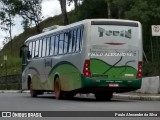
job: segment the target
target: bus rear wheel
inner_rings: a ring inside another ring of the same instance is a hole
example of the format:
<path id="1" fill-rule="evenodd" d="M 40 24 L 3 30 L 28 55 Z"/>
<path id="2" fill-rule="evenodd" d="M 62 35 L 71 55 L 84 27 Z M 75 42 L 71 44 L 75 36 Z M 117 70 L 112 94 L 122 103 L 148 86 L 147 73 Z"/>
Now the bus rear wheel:
<path id="1" fill-rule="evenodd" d="M 31 80 L 30 83 L 30 93 L 31 97 L 37 97 L 37 94 L 36 90 L 33 89 L 33 86 Z"/>
<path id="2" fill-rule="evenodd" d="M 55 81 L 54 82 L 54 92 L 56 99 L 59 99 L 57 100 L 62 99 L 63 95 L 63 92 L 61 90 L 60 80 L 59 77 L 56 77 Z"/>
<path id="3" fill-rule="evenodd" d="M 109 92 L 110 93 L 102 92 L 99 92 L 95 93 L 96 100 L 103 101 L 110 101 L 113 96 L 113 93 Z"/>

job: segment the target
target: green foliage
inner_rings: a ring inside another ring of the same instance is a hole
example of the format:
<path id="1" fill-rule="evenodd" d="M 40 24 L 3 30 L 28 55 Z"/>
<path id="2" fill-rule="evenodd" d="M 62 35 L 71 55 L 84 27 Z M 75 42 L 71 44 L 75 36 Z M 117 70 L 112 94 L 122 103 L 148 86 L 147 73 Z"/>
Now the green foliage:
<path id="1" fill-rule="evenodd" d="M 41 33 L 40 32 L 39 23 L 40 23 L 42 19 L 41 8 L 41 4 L 42 0 L 0 0 L 4 5 L 5 11 L 3 12 L 8 13 L 14 17 L 16 15 L 20 15 L 23 19 L 24 21 L 22 22 L 24 29 L 26 29 L 31 26 L 34 25 L 36 26 L 37 30 L 37 32 Z M 4 18 L 7 19 L 6 15 Z"/>
<path id="2" fill-rule="evenodd" d="M 10 49 L 12 52 L 12 28 L 14 25 L 14 19 L 13 21 L 15 14 L 15 12 L 13 10 L 13 4 L 11 4 L 9 3 L 13 0 L 0 0 L 1 5 L 3 5 L 3 7 L 0 12 L 0 15 L 1 25 L 3 25 L 3 27 L 1 27 L 2 31 L 5 31 L 8 35 L 9 36 L 5 36 L 5 38 L 3 42 L 3 44 L 5 44 L 9 41 L 11 41 L 11 49 Z"/>
<path id="3" fill-rule="evenodd" d="M 114 0 L 112 1 L 114 6 L 115 6 L 115 10 L 114 8 L 115 11 L 113 12 L 117 12 L 115 13 L 118 18 L 120 19 L 121 18 L 125 18 L 125 12 L 130 10 L 131 7 L 133 3 L 133 0 Z"/>
<path id="4" fill-rule="evenodd" d="M 71 22 L 74 22 L 79 21 L 84 19 L 95 18 L 107 18 L 107 5 L 105 1 L 103 0 L 84 0 L 83 4 L 78 7 L 80 8 L 77 8 L 77 10 L 76 14 L 73 15 L 70 19 Z"/>
<path id="5" fill-rule="evenodd" d="M 59 0 L 59 2 L 60 4 L 63 17 L 63 24 L 66 25 L 69 23 L 67 11 L 66 5 L 67 1 L 65 0 Z"/>
<path id="6" fill-rule="evenodd" d="M 128 11 L 126 11 L 126 18 L 128 19 L 137 20 L 141 22 L 143 27 L 143 42 L 144 50 L 146 54 L 149 61 L 152 62 L 154 61 L 155 62 L 160 60 L 159 57 L 159 52 L 157 51 L 159 48 L 159 41 L 155 40 L 160 38 L 151 37 L 151 25 L 160 25 L 160 1 L 158 0 L 134 0 L 134 4 L 133 2 L 131 9 Z M 151 48 L 151 40 L 152 40 L 153 48 Z M 152 57 L 149 57 L 153 55 L 154 59 L 152 61 Z M 151 53 L 151 49 L 153 49 L 152 50 L 154 53 Z"/>
<path id="7" fill-rule="evenodd" d="M 20 17 L 21 15 L 24 21 L 22 22 L 24 29 L 25 29 L 33 25 L 35 25 L 37 29 L 37 32 L 40 33 L 39 23 L 40 23 L 42 19 L 41 6 L 42 0 L 16 0 L 20 2 L 16 2 L 14 5 L 14 9 L 18 15 L 19 13 Z"/>

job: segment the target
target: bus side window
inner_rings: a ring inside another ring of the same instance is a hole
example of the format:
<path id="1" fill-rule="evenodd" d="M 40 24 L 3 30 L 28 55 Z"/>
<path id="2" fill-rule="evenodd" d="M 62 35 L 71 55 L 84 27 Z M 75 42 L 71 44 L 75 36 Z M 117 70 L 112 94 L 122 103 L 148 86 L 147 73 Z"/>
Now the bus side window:
<path id="1" fill-rule="evenodd" d="M 76 31 L 77 33 L 76 28 L 73 32 L 72 37 L 72 52 L 75 52 L 76 46 Z"/>
<path id="2" fill-rule="evenodd" d="M 67 47 L 67 53 L 69 53 L 69 51 L 71 40 L 71 32 L 70 30 L 67 34 L 68 38 Z"/>
<path id="3" fill-rule="evenodd" d="M 82 43 L 83 31 L 83 27 L 81 27 L 80 29 L 80 33 L 79 46 L 79 51 L 80 51 L 82 47 Z"/>
<path id="4" fill-rule="evenodd" d="M 35 56 L 33 57 L 38 57 L 39 51 L 39 40 L 38 40 L 34 43 L 36 44 L 35 47 Z"/>
<path id="5" fill-rule="evenodd" d="M 35 52 L 35 42 L 33 42 L 32 51 L 32 58 L 34 58 Z"/>
<path id="6" fill-rule="evenodd" d="M 43 38 L 43 42 L 42 49 L 42 56 L 43 58 L 46 54 L 45 55 L 46 51 L 46 38 Z"/>
<path id="7" fill-rule="evenodd" d="M 28 58 L 31 58 L 32 56 L 32 42 L 30 42 L 29 45 L 29 51 L 30 55 L 28 55 Z"/>
<path id="8" fill-rule="evenodd" d="M 53 36 L 51 37 L 50 50 L 50 55 L 53 55 L 54 54 L 54 50 L 55 46 L 54 47 L 55 43 L 55 36 Z"/>
<path id="9" fill-rule="evenodd" d="M 68 32 L 66 32 L 64 38 L 64 53 L 67 53 L 69 49 L 68 46 L 68 41 L 69 43 L 68 38 Z"/>
<path id="10" fill-rule="evenodd" d="M 76 51 L 79 51 L 80 49 L 80 45 L 81 33 L 80 34 L 81 30 L 79 28 L 77 31 L 77 38 L 76 47 Z"/>
<path id="11" fill-rule="evenodd" d="M 43 56 L 42 55 L 42 40 L 40 40 L 39 43 L 39 57 Z"/>
<path id="12" fill-rule="evenodd" d="M 68 45 L 69 49 L 68 47 L 68 52 L 71 53 L 72 51 L 72 40 L 73 36 L 72 38 L 73 34 L 73 31 L 69 31 L 69 33 L 68 42 L 69 40 Z"/>
<path id="13" fill-rule="evenodd" d="M 57 55 L 58 53 L 58 46 L 59 42 L 58 44 L 59 36 L 58 34 L 55 39 L 55 50 L 54 55 Z"/>
<path id="14" fill-rule="evenodd" d="M 63 54 L 63 50 L 64 46 L 63 47 L 64 43 L 64 33 L 61 33 L 59 39 L 59 52 L 57 53 L 62 54 Z"/>
<path id="15" fill-rule="evenodd" d="M 49 36 L 46 41 L 47 42 L 46 47 L 46 56 L 49 56 L 50 48 L 50 42 L 51 40 Z"/>

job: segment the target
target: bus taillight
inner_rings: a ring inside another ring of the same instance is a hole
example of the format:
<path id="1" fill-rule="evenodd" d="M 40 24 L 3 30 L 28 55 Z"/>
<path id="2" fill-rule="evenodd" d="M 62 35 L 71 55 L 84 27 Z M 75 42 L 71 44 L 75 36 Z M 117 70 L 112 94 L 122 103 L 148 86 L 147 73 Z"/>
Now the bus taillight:
<path id="1" fill-rule="evenodd" d="M 83 74 L 87 77 L 91 77 L 90 68 L 90 60 L 85 60 L 83 70 Z"/>
<path id="2" fill-rule="evenodd" d="M 142 61 L 139 61 L 138 64 L 138 69 L 137 78 L 142 78 Z"/>

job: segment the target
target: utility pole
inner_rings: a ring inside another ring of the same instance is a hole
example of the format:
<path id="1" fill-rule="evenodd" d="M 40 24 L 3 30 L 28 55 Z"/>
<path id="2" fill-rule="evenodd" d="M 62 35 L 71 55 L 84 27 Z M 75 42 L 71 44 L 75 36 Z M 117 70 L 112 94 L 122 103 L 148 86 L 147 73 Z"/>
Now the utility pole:
<path id="1" fill-rule="evenodd" d="M 7 75 L 7 55 L 4 55 L 5 68 L 6 74 L 5 76 L 6 80 L 6 89 L 8 89 L 8 88 Z"/>

